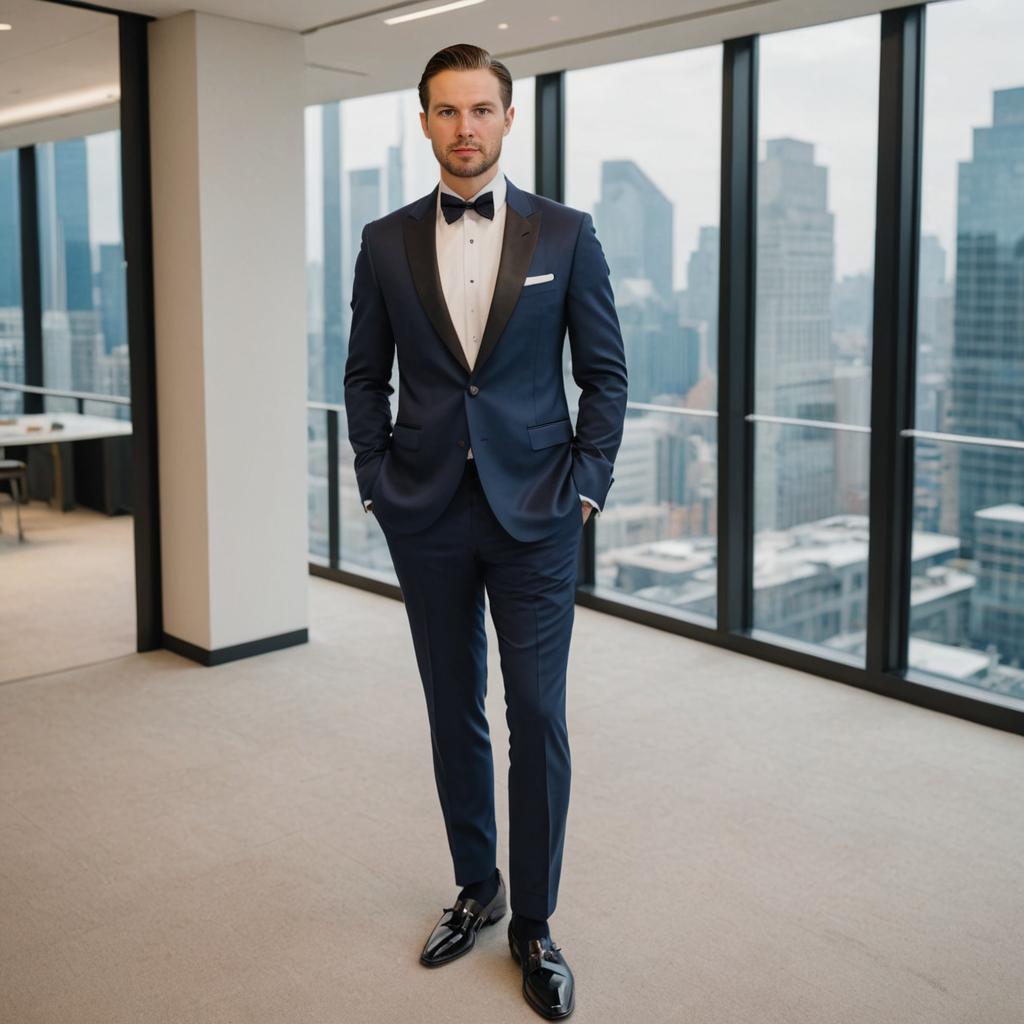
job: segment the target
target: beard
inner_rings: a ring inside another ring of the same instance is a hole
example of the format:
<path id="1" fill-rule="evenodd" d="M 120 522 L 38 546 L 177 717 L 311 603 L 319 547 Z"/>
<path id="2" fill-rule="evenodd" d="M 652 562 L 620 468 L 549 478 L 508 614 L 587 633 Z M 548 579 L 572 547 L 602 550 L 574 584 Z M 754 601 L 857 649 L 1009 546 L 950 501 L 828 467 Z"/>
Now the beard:
<path id="1" fill-rule="evenodd" d="M 501 154 L 501 143 L 500 138 L 493 151 L 489 153 L 485 150 L 479 149 L 476 157 L 467 163 L 451 154 L 445 151 L 439 152 L 437 146 L 433 146 L 435 156 L 441 165 L 453 176 L 460 177 L 472 178 L 482 174 L 494 166 Z"/>

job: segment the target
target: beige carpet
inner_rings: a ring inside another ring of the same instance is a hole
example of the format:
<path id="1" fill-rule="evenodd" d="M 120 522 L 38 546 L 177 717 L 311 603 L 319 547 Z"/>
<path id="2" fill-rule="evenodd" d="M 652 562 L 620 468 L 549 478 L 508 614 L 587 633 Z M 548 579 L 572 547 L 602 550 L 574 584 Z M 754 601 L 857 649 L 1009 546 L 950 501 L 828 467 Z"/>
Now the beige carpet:
<path id="1" fill-rule="evenodd" d="M 129 515 L 111 516 L 80 506 L 62 514 L 39 499 L 20 507 L 25 542 L 18 542 L 15 512 L 9 493 L 0 494 L 0 682 L 92 663 L 131 653 L 137 649 L 134 577 L 133 520 Z"/>
<path id="2" fill-rule="evenodd" d="M 525 1005 L 501 925 L 485 930 L 471 955 L 435 971 L 417 964 L 418 949 L 455 888 L 431 770 L 425 708 L 401 604 L 311 577 L 311 643 L 209 670 L 160 651 L 0 686 L 0 1019 L 6 1024 L 331 1024 L 365 1022 L 527 1022 L 541 1019 Z M 578 979 L 578 1021 L 727 1024 L 1019 1024 L 1024 1006 L 1024 885 L 1021 798 L 1024 740 L 579 608 L 572 656 L 569 707 L 574 776 L 559 905 L 551 926 Z M 492 634 L 489 708 L 497 768 L 500 866 L 507 867 L 506 735 L 496 645 Z"/>

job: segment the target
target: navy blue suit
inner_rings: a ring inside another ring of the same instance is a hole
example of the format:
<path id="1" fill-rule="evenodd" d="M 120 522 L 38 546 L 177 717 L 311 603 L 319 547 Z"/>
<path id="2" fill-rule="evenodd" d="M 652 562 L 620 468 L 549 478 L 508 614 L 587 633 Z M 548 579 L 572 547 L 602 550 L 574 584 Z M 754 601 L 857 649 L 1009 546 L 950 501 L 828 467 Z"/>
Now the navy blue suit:
<path id="1" fill-rule="evenodd" d="M 437 268 L 435 230 L 437 191 L 365 226 L 355 268 L 344 398 L 360 496 L 373 502 L 402 590 L 428 709 L 435 776 L 458 885 L 487 877 L 496 865 L 492 750 L 484 707 L 486 679 L 485 591 L 499 641 L 510 738 L 510 899 L 513 910 L 531 918 L 548 918 L 556 903 L 569 794 L 570 764 L 565 718 L 565 678 L 573 616 L 583 494 L 604 507 L 621 438 L 628 390 L 624 350 L 605 260 L 590 215 L 519 189 L 506 179 L 506 216 L 498 274 L 479 352 L 471 370 L 448 312 Z M 563 344 L 568 330 L 574 378 L 582 391 L 574 430 L 561 376 Z M 389 383 L 396 350 L 399 374 L 398 413 L 392 424 Z M 552 280 L 524 287 L 526 277 L 550 274 Z"/>

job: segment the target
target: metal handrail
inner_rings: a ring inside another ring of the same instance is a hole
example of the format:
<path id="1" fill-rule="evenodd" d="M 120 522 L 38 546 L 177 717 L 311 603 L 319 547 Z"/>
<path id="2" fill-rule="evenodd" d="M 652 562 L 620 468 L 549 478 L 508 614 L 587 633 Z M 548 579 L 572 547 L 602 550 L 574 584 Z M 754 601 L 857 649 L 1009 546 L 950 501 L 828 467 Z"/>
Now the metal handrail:
<path id="1" fill-rule="evenodd" d="M 80 403 L 86 401 L 99 402 L 118 405 L 131 405 L 131 399 L 123 396 L 109 395 L 97 393 L 67 390 L 0 381 L 0 389 L 11 390 L 24 393 L 39 394 L 55 397 L 62 397 L 78 399 Z"/>
<path id="2" fill-rule="evenodd" d="M 976 435 L 968 435 L 907 428 L 899 431 L 900 437 L 968 445 L 997 447 L 1024 451 L 1024 441 L 998 438 Z M 751 422 L 763 422 L 812 427 L 841 431 L 871 434 L 871 428 L 867 426 L 773 416 L 765 414 L 748 414 L 745 419 Z"/>
<path id="3" fill-rule="evenodd" d="M 1024 451 L 1024 441 L 907 428 L 899 432 L 901 437 L 968 445 L 996 447 Z M 51 388 L 0 381 L 0 389 L 120 405 L 131 405 L 131 399 L 123 396 Z M 808 427 L 845 432 L 871 434 L 870 426 L 751 413 L 744 417 L 746 421 Z M 718 411 L 627 401 L 627 409 L 693 417 L 718 418 Z M 343 404 L 308 400 L 306 408 L 341 413 L 346 410 Z"/>
<path id="4" fill-rule="evenodd" d="M 745 416 L 745 420 L 749 422 L 759 422 L 809 427 L 839 431 L 870 434 L 871 428 L 867 426 L 815 420 L 752 413 Z"/>
<path id="5" fill-rule="evenodd" d="M 658 404 L 627 401 L 627 410 L 635 410 L 656 412 L 684 416 L 712 418 L 718 418 L 718 411 L 684 407 L 662 405 Z"/>
<path id="6" fill-rule="evenodd" d="M 1007 448 L 1015 450 L 1024 450 L 1024 441 L 937 432 L 913 429 L 908 428 L 900 431 L 900 436 L 939 441 L 950 443 Z"/>

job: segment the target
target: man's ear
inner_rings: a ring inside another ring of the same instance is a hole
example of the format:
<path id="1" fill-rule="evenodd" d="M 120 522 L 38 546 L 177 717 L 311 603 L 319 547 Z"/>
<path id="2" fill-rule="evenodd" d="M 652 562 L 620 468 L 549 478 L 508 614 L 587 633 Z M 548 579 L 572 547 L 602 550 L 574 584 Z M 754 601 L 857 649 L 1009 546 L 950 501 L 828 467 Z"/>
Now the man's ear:
<path id="1" fill-rule="evenodd" d="M 420 110 L 419 115 L 422 130 L 425 137 L 430 138 L 429 133 L 427 127 L 427 114 Z"/>
<path id="2" fill-rule="evenodd" d="M 505 113 L 505 123 L 503 135 L 507 135 L 511 129 L 515 113 L 515 107 L 511 105 Z"/>

